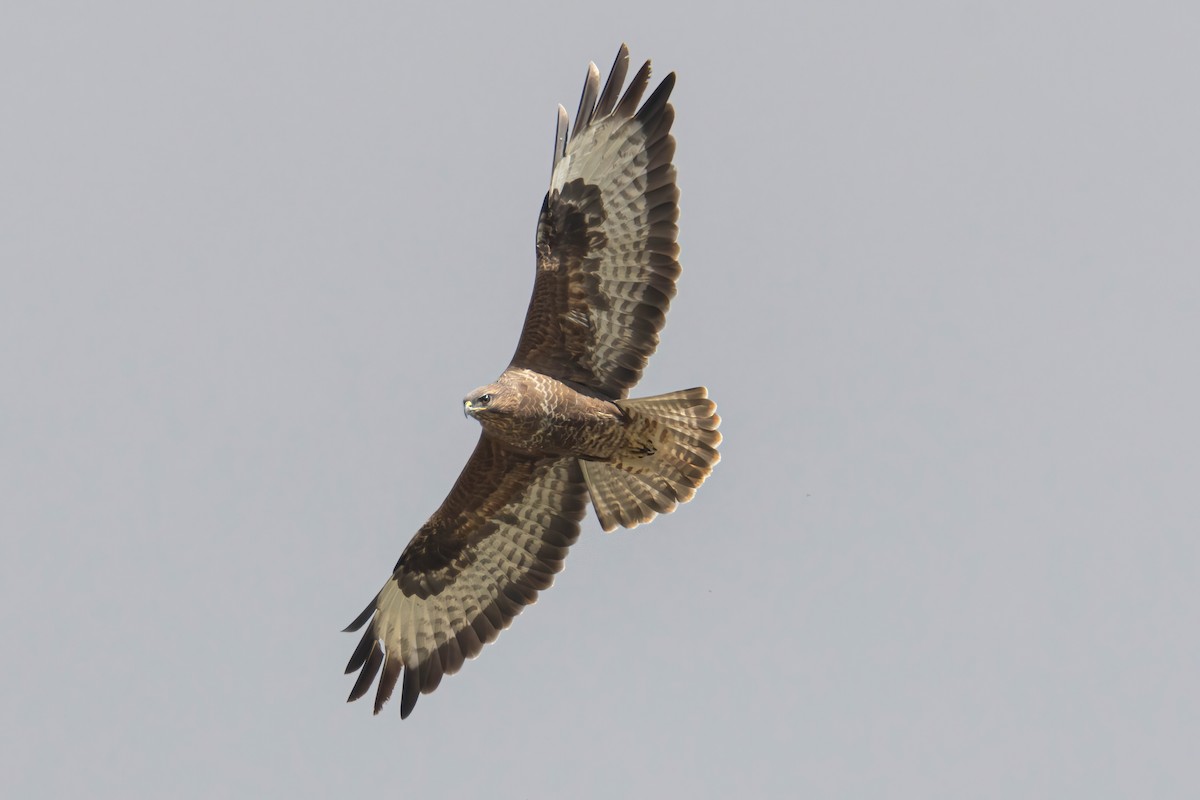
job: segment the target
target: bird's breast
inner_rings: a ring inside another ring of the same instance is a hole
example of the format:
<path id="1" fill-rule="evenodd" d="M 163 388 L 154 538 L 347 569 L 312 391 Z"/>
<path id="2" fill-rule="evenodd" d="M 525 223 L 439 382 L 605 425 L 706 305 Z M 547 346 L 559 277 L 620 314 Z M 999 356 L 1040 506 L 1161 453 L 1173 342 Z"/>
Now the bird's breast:
<path id="1" fill-rule="evenodd" d="M 519 376 L 516 406 L 503 416 L 483 424 L 489 433 L 516 451 L 539 456 L 573 455 L 586 458 L 604 458 L 616 452 L 623 437 L 624 416 L 613 402 L 578 392 L 568 385 L 547 376 L 531 373 Z"/>

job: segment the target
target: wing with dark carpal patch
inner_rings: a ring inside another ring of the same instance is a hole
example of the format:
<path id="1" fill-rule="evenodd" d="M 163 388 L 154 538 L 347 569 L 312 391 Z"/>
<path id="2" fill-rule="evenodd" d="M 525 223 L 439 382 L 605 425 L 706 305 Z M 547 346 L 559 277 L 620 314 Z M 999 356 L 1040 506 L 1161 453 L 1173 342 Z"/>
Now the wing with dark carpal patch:
<path id="1" fill-rule="evenodd" d="M 678 194 L 673 158 L 675 143 L 670 131 L 675 113 L 668 100 L 676 78 L 668 74 L 642 106 L 637 107 L 649 84 L 650 64 L 647 60 L 621 95 L 629 63 L 628 51 L 623 45 L 602 91 L 597 67 L 591 64 L 573 127 L 568 136 L 566 111 L 560 107 L 551 184 L 543 204 L 537 229 L 537 268 L 534 290 L 513 364 L 591 387 L 616 400 L 638 381 L 650 355 L 654 352 L 680 270 L 677 244 Z"/>
<path id="2" fill-rule="evenodd" d="M 368 626 L 345 671 L 360 671 L 348 700 L 354 701 L 367 693 L 379 675 L 373 711 L 377 714 L 402 679 L 401 717 L 408 717 L 420 694 L 435 690 L 443 676 L 458 672 L 465 659 L 474 657 L 547 587 L 562 568 L 569 547 L 577 540 L 588 494 L 576 459 L 536 459 L 513 454 L 483 436 L 447 499 L 405 548 L 390 578 L 370 606 L 346 630 Z"/>

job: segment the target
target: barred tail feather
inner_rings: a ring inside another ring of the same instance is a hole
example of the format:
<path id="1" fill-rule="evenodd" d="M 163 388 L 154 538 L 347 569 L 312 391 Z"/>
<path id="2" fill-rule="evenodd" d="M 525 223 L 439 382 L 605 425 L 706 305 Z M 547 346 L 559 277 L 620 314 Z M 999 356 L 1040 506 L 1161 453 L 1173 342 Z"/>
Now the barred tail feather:
<path id="1" fill-rule="evenodd" d="M 651 520 L 659 513 L 670 513 L 680 503 L 690 500 L 720 459 L 717 448 L 721 440 L 716 404 L 708 399 L 706 387 L 699 387 L 646 398 L 618 400 L 617 404 L 631 419 L 629 428 L 634 443 L 645 443 L 645 447 L 610 461 L 580 461 L 596 515 L 605 531 L 612 531 L 618 526 L 631 528 Z"/>

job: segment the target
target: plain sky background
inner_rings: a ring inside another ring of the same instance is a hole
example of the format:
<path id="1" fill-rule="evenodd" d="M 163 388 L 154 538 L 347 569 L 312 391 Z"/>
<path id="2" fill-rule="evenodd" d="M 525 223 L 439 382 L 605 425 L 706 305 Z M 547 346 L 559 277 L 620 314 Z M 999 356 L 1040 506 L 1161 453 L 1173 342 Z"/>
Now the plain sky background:
<path id="1" fill-rule="evenodd" d="M 1200 12 L 1194 2 L 840 2 L 687 4 L 7 3 L 0 15 L 0 618 L 0 796 L 38 797 L 760 797 L 1063 798 L 1200 796 L 1200 523 L 1200 155 Z M 341 672 L 358 637 L 339 633 L 382 585 L 403 545 L 446 494 L 479 434 L 460 411 L 464 392 L 497 376 L 513 352 L 532 282 L 535 217 L 549 178 L 556 103 L 574 110 L 589 59 L 606 71 L 622 40 L 661 75 L 675 69 L 683 276 L 660 347 L 636 395 L 706 384 L 721 407 L 724 460 L 693 502 L 639 530 L 604 536 L 592 516 L 555 587 L 401 723 L 396 700 L 375 719 Z"/>

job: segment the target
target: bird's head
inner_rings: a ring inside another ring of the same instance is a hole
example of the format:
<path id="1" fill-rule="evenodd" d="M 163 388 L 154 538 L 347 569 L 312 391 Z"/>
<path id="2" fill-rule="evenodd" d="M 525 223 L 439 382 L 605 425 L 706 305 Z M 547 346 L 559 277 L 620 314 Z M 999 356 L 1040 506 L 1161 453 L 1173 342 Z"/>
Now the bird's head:
<path id="1" fill-rule="evenodd" d="M 463 400 L 464 414 L 473 417 L 482 422 L 504 413 L 510 399 L 509 394 L 504 387 L 498 384 L 491 384 L 473 390 Z"/>

